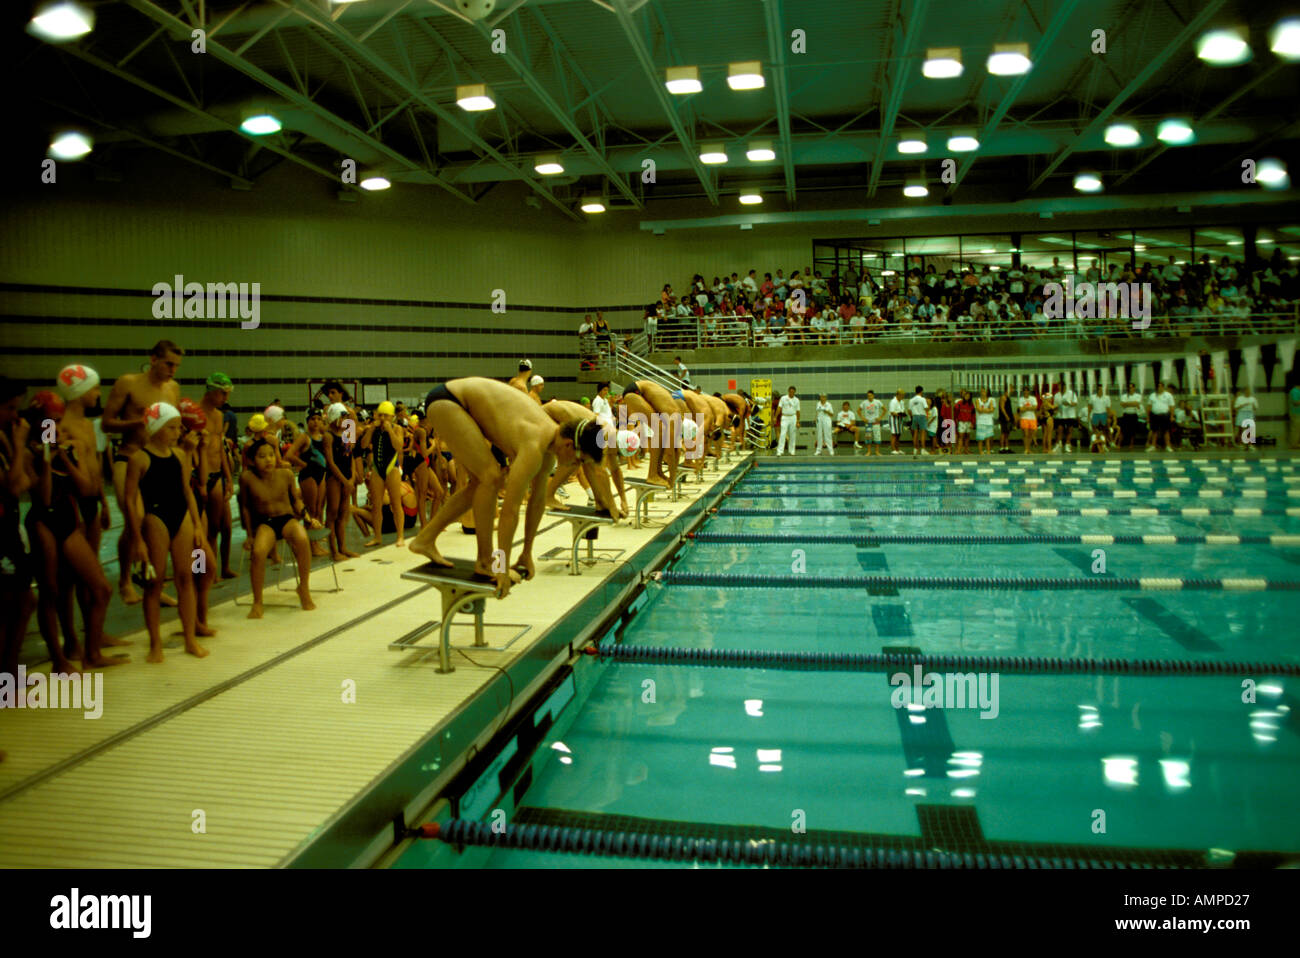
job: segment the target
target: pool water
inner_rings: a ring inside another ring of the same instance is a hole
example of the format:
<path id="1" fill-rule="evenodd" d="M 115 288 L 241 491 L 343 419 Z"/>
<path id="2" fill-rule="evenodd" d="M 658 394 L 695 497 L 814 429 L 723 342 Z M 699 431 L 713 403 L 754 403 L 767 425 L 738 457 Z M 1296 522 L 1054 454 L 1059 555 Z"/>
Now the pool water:
<path id="1" fill-rule="evenodd" d="M 1270 587 L 1300 581 L 1300 502 L 1288 463 L 1196 462 L 1180 472 L 1126 465 L 1106 474 L 1092 462 L 1087 487 L 1100 475 L 1116 475 L 1124 508 L 1249 507 L 1260 515 L 1023 515 L 1025 479 L 1059 479 L 1038 463 L 1009 476 L 1013 500 L 987 499 L 988 483 L 956 487 L 955 478 L 977 478 L 974 465 L 886 462 L 792 465 L 758 462 L 644 595 L 644 603 L 618 639 L 624 646 L 853 653 L 900 651 L 1041 657 L 1042 672 L 979 675 L 984 698 L 934 709 L 902 698 L 888 671 L 805 671 L 606 661 L 591 665 L 586 703 L 572 705 L 544 745 L 548 756 L 511 818 L 520 822 L 767 840 L 812 839 L 894 848 L 995 851 L 1147 864 L 1196 863 L 1211 849 L 1228 850 L 1243 864 L 1255 853 L 1299 854 L 1300 698 L 1284 667 L 1296 665 L 1300 591 L 1081 587 L 1087 579 L 1262 579 Z M 1243 674 L 1059 674 L 1050 663 L 1084 657 L 1255 664 Z M 492 848 L 474 862 L 497 867 L 629 867 L 629 859 Z M 990 577 L 987 588 L 818 585 L 817 577 Z M 1138 535 L 1278 537 L 1275 541 L 1114 544 L 1036 542 L 1032 535 L 1067 537 Z M 1179 500 L 1162 499 L 1135 478 L 1185 476 Z M 1194 497 L 1214 475 L 1231 477 L 1222 502 Z M 735 575 L 726 585 L 694 585 L 683 572 Z M 1036 587 L 1034 579 L 1069 580 L 1063 587 Z M 834 495 L 809 496 L 826 485 Z"/>

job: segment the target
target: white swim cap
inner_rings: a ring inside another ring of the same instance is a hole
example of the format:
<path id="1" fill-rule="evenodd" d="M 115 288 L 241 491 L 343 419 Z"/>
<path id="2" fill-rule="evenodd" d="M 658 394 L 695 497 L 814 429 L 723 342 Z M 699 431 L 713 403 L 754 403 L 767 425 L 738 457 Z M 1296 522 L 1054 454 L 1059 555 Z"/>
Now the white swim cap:
<path id="1" fill-rule="evenodd" d="M 283 420 L 285 413 L 284 409 L 277 405 L 270 405 L 264 411 L 264 415 L 268 423 L 274 424 Z"/>
<path id="2" fill-rule="evenodd" d="M 57 378 L 59 394 L 66 401 L 77 399 L 91 391 L 100 384 L 100 379 L 96 371 L 87 366 L 79 365 L 70 365 L 61 370 Z"/>
<path id="3" fill-rule="evenodd" d="M 641 439 L 637 432 L 630 430 L 620 430 L 617 434 L 616 442 L 619 453 L 626 457 L 631 457 L 639 451 L 641 446 Z"/>
<path id="4" fill-rule="evenodd" d="M 348 413 L 348 407 L 341 403 L 334 403 L 328 407 L 326 414 L 328 423 L 333 424 Z"/>
<path id="5" fill-rule="evenodd" d="M 534 375 L 529 382 L 530 387 L 544 384 L 544 379 L 539 375 Z"/>
<path id="6" fill-rule="evenodd" d="M 693 442 L 698 435 L 699 429 L 695 421 L 691 419 L 684 419 L 682 425 L 682 437 L 685 442 Z"/>
<path id="7" fill-rule="evenodd" d="M 151 437 L 155 434 L 164 426 L 170 422 L 181 418 L 181 414 L 177 408 L 167 403 L 160 402 L 151 405 L 144 411 L 145 426 L 147 435 Z"/>

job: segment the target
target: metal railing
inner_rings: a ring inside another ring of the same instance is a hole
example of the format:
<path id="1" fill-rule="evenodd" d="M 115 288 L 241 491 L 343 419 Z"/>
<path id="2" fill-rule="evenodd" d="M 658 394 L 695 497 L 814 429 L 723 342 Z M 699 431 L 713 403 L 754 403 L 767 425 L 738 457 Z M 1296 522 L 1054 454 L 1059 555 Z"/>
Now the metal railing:
<path id="1" fill-rule="evenodd" d="M 964 316 L 938 323 L 933 322 L 844 324 L 823 331 L 806 325 L 771 328 L 763 321 L 735 315 L 660 319 L 654 341 L 654 352 L 732 347 L 869 345 L 874 343 L 985 342 L 1028 339 L 1064 341 L 1209 336 L 1260 335 L 1294 335 L 1300 332 L 1300 305 L 1287 312 L 1255 313 L 1245 317 L 1212 313 L 1154 316 L 1148 320 L 1108 319 L 1048 319 L 1040 314 L 1037 319 L 1017 322 L 974 320 Z M 646 349 L 644 334 L 636 338 L 634 350 Z M 1146 328 L 1133 328 L 1134 323 L 1147 323 Z"/>

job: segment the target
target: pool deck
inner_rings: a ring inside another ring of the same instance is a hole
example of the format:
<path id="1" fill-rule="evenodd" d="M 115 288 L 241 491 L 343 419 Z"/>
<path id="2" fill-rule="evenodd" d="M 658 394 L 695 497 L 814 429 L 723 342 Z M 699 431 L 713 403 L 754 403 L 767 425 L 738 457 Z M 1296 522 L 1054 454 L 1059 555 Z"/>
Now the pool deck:
<path id="1" fill-rule="evenodd" d="M 474 649 L 472 621 L 463 615 L 451 631 L 453 673 L 437 674 L 437 653 L 389 650 L 389 643 L 439 617 L 436 591 L 401 576 L 426 560 L 391 543 L 336 566 L 342 592 L 331 593 L 332 579 L 320 566 L 313 571 L 315 611 L 300 611 L 294 591 L 276 591 L 268 574 L 264 620 L 249 622 L 246 608 L 214 593 L 209 621 L 219 634 L 202 642 L 212 653 L 202 660 L 183 654 L 172 613 L 163 617 L 165 662 L 146 665 L 144 630 L 128 633 L 132 663 L 102 671 L 102 716 L 92 719 L 82 709 L 5 709 L 0 744 L 8 754 L 0 766 L 0 867 L 273 867 L 286 864 L 346 807 L 476 696 L 505 668 L 529 655 L 549 629 L 609 580 L 619 563 L 603 562 L 569 575 L 570 522 L 544 516 L 534 547 L 538 576 L 486 605 L 488 648 Z M 733 454 L 730 462 L 685 483 L 678 502 L 663 493 L 654 499 L 655 523 L 638 531 L 629 522 L 601 529 L 597 548 L 624 549 L 624 560 L 646 546 L 667 523 L 709 492 L 747 457 Z M 473 560 L 475 540 L 453 524 L 438 541 L 447 558 Z M 528 624 L 528 632 L 502 650 L 494 649 L 492 623 Z M 113 623 L 141 622 L 138 608 L 114 614 Z M 570 485 L 571 503 L 581 500 L 579 487 Z M 562 551 L 552 561 L 540 558 L 554 548 Z M 28 666 L 48 673 L 49 663 Z"/>

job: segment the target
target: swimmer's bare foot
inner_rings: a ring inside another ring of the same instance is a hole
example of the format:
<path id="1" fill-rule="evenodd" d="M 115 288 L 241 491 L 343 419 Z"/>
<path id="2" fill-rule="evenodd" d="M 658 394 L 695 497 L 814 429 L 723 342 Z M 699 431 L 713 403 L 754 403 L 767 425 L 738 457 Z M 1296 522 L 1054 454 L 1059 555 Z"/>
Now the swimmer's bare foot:
<path id="1" fill-rule="evenodd" d="M 377 538 L 373 538 L 363 542 L 363 547 L 369 547 L 382 546 L 382 539 Z"/>
<path id="2" fill-rule="evenodd" d="M 221 570 L 220 579 L 234 579 L 238 577 L 237 574 L 228 568 Z"/>
<path id="3" fill-rule="evenodd" d="M 453 567 L 453 563 L 442 556 L 440 552 L 433 543 L 425 544 L 421 544 L 416 540 L 412 540 L 408 547 L 412 551 L 429 559 L 435 564 L 447 567 Z"/>
<path id="4" fill-rule="evenodd" d="M 160 593 L 160 602 L 163 607 L 174 608 L 178 605 L 176 598 L 165 592 Z"/>
<path id="5" fill-rule="evenodd" d="M 120 655 L 106 656 L 101 653 L 99 655 L 87 657 L 82 660 L 83 668 L 103 668 L 125 664 L 130 661 L 130 657 L 126 655 Z"/>
<path id="6" fill-rule="evenodd" d="M 71 660 L 64 658 L 59 661 L 51 663 L 51 674 L 78 674 L 82 671 Z"/>
<path id="7" fill-rule="evenodd" d="M 475 573 L 490 579 L 496 579 L 498 573 L 492 571 L 476 562 L 474 568 Z M 521 583 L 522 578 L 518 571 L 513 568 L 509 570 L 509 577 L 512 585 Z"/>
<path id="8" fill-rule="evenodd" d="M 153 664 L 162 663 L 164 660 L 164 654 L 161 647 L 153 647 L 152 645 L 150 651 L 146 657 L 146 661 Z"/>
<path id="9" fill-rule="evenodd" d="M 72 660 L 81 660 L 84 656 L 84 649 L 80 641 L 78 640 L 69 643 L 65 642 L 64 649 L 64 654 L 67 659 Z"/>
<path id="10" fill-rule="evenodd" d="M 349 558 L 353 558 L 360 557 L 360 554 L 349 550 L 345 550 L 345 555 Z"/>
<path id="11" fill-rule="evenodd" d="M 319 557 L 324 557 L 330 555 L 330 552 L 323 542 L 317 541 L 313 543 L 311 555 Z"/>
<path id="12" fill-rule="evenodd" d="M 198 658 L 206 657 L 210 654 L 209 650 L 199 644 L 194 640 L 188 640 L 185 644 L 185 651 L 189 654 L 193 655 Z"/>
<path id="13" fill-rule="evenodd" d="M 251 608 L 247 617 L 251 619 L 259 619 L 263 617 L 263 607 L 261 603 L 254 603 Z"/>
<path id="14" fill-rule="evenodd" d="M 202 637 L 214 637 L 217 633 L 215 629 L 203 623 L 196 623 L 195 628 L 196 635 Z"/>
<path id="15" fill-rule="evenodd" d="M 668 487 L 670 484 L 667 478 L 657 475 L 649 475 L 645 481 L 650 484 Z"/>
<path id="16" fill-rule="evenodd" d="M 336 552 L 331 555 L 332 561 L 336 562 L 343 561 L 349 557 L 349 554 L 340 552 Z"/>
<path id="17" fill-rule="evenodd" d="M 101 647 L 119 647 L 131 645 L 131 641 L 117 637 L 104 633 L 101 640 Z"/>
<path id="18" fill-rule="evenodd" d="M 561 503 L 556 499 L 553 498 L 547 502 L 546 507 L 547 509 L 556 510 L 567 510 L 567 505 Z"/>
<path id="19" fill-rule="evenodd" d="M 309 590 L 302 588 L 297 589 L 300 600 L 300 605 L 302 609 L 308 611 L 316 609 L 316 604 L 312 601 Z"/>
<path id="20" fill-rule="evenodd" d="M 119 586 L 119 593 L 125 605 L 131 605 L 138 604 L 143 599 L 129 581 Z"/>

